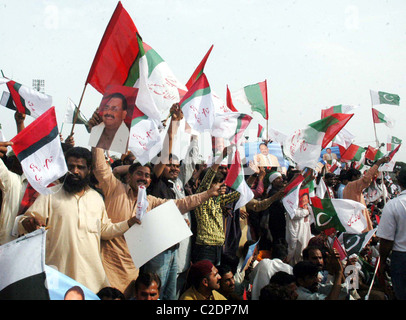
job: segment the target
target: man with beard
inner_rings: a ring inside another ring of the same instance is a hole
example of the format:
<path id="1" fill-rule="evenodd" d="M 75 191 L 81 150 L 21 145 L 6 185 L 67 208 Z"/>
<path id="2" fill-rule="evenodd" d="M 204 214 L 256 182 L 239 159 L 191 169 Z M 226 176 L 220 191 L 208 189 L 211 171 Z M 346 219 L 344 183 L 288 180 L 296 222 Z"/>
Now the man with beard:
<path id="1" fill-rule="evenodd" d="M 108 98 L 106 104 L 100 107 L 100 115 L 97 115 L 97 121 L 98 125 L 92 127 L 89 143 L 90 146 L 101 148 L 114 151 L 125 154 L 127 150 L 127 143 L 129 135 L 129 130 L 124 121 L 127 115 L 127 101 L 125 96 L 120 93 L 113 93 Z"/>
<path id="2" fill-rule="evenodd" d="M 69 171 L 65 177 L 61 179 L 63 186 L 57 185 L 52 188 L 55 193 L 47 195 L 39 195 L 33 204 L 27 211 L 19 222 L 19 230 L 20 234 L 31 232 L 43 226 L 47 228 L 47 246 L 45 263 L 50 266 L 54 266 L 62 273 L 74 279 L 96 293 L 104 287 L 110 286 L 104 270 L 100 255 L 100 248 L 101 240 L 107 240 L 117 236 L 121 236 L 135 223 L 140 222 L 134 217 L 118 223 L 112 223 L 107 214 L 103 199 L 99 193 L 89 187 L 92 158 L 90 150 L 80 147 L 75 147 L 68 150 L 65 155 L 67 166 Z"/>

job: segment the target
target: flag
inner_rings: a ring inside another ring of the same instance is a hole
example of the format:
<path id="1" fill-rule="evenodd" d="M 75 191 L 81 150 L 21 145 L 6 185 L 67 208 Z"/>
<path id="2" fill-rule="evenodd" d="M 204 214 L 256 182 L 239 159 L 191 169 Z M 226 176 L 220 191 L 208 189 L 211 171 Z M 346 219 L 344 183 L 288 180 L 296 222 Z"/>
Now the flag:
<path id="1" fill-rule="evenodd" d="M 285 134 L 273 128 L 269 127 L 268 130 L 268 135 L 269 139 L 270 139 L 277 142 L 281 145 L 283 145 L 284 142 L 288 136 Z"/>
<path id="2" fill-rule="evenodd" d="M 213 48 L 213 45 L 212 45 L 200 63 L 195 70 L 190 78 L 186 84 L 187 89 L 190 90 L 193 85 L 199 78 L 204 72 L 204 68 L 208 58 Z"/>
<path id="3" fill-rule="evenodd" d="M 399 95 L 380 91 L 376 91 L 370 90 L 370 92 L 372 103 L 373 106 L 378 105 L 384 104 L 391 105 L 395 105 L 399 106 L 400 102 L 400 98 Z"/>
<path id="4" fill-rule="evenodd" d="M 359 254 L 363 248 L 367 245 L 370 240 L 375 233 L 377 229 L 376 228 L 367 232 L 355 234 L 345 233 L 343 233 L 343 244 L 347 253 L 349 256 L 353 254 Z"/>
<path id="5" fill-rule="evenodd" d="M 234 210 L 236 210 L 240 208 L 250 201 L 250 200 L 254 198 L 254 195 L 251 189 L 247 184 L 244 177 L 244 170 L 242 165 L 238 148 L 236 148 L 234 158 L 227 175 L 225 181 L 225 185 L 239 192 L 240 196 L 238 200 L 235 205 Z"/>
<path id="6" fill-rule="evenodd" d="M 392 128 L 394 127 L 395 121 L 386 116 L 382 113 L 377 110 L 378 109 L 372 108 L 372 112 L 373 120 L 374 123 L 384 123 L 387 127 Z"/>
<path id="7" fill-rule="evenodd" d="M 211 129 L 215 118 L 213 101 L 210 86 L 206 77 L 204 72 L 192 86 L 179 103 L 180 107 L 181 107 L 186 121 L 190 126 L 191 128 L 196 130 L 200 132 L 203 132 L 208 129 Z"/>
<path id="8" fill-rule="evenodd" d="M 227 106 L 230 110 L 234 112 L 238 112 L 238 111 L 235 107 L 233 103 L 231 93 L 228 87 L 228 86 L 227 84 L 226 97 L 226 102 Z"/>
<path id="9" fill-rule="evenodd" d="M 367 223 L 362 211 L 366 207 L 359 202 L 347 199 L 328 199 L 330 198 L 321 199 L 318 197 L 313 197 L 311 200 L 311 208 L 315 221 L 316 228 L 321 231 L 328 229 L 333 228 L 337 231 L 352 233 L 361 233 L 367 227 Z"/>
<path id="10" fill-rule="evenodd" d="M 70 98 L 68 98 L 67 103 L 67 105 L 65 115 L 63 122 L 69 124 L 73 124 L 75 118 L 77 113 L 76 125 L 77 124 L 84 124 L 86 128 L 86 129 L 90 134 L 90 130 L 88 125 L 88 121 L 73 102 Z"/>
<path id="11" fill-rule="evenodd" d="M 367 159 L 373 161 L 373 162 L 378 160 L 384 156 L 384 154 L 378 149 L 374 148 L 370 146 L 368 146 L 368 147 L 365 154 L 365 159 Z"/>
<path id="12" fill-rule="evenodd" d="M 233 93 L 232 94 L 233 99 L 251 107 L 252 112 L 257 112 L 261 114 L 267 121 L 269 117 L 268 112 L 267 82 L 265 79 L 265 81 L 250 85 L 246 86 L 243 88 Z"/>
<path id="13" fill-rule="evenodd" d="M 251 121 L 252 117 L 246 114 L 241 113 L 237 112 L 228 112 L 230 113 L 217 114 L 214 120 L 211 133 L 212 137 L 217 137 L 224 138 L 230 141 L 231 144 L 235 144 L 237 145 Z"/>
<path id="14" fill-rule="evenodd" d="M 304 178 L 301 174 L 296 177 L 284 188 L 284 192 L 285 196 L 282 199 L 282 203 L 284 207 L 292 219 L 293 219 L 296 213 L 295 211 L 299 206 L 299 199 L 301 188 L 302 182 L 303 184 Z"/>
<path id="15" fill-rule="evenodd" d="M 387 144 L 387 151 L 389 152 L 395 149 L 397 146 L 398 145 L 402 143 L 402 140 L 394 136 L 392 136 L 388 135 Z"/>
<path id="16" fill-rule="evenodd" d="M 0 300 L 49 300 L 50 298 L 48 290 L 46 286 L 45 258 L 46 236 L 46 232 L 44 228 L 40 229 L 0 246 L 0 268 L 1 272 L 0 283 Z"/>
<path id="17" fill-rule="evenodd" d="M 258 123 L 258 128 L 257 137 L 259 138 L 263 138 L 264 132 L 265 130 L 263 126 L 259 124 Z"/>
<path id="18" fill-rule="evenodd" d="M 68 171 L 59 136 L 55 112 L 55 108 L 53 107 L 44 113 L 14 137 L 11 141 L 14 143 L 12 148 L 20 163 L 28 181 L 36 191 L 42 194 L 49 194 L 53 192 L 47 188 L 50 184 L 66 174 Z"/>
<path id="19" fill-rule="evenodd" d="M 137 29 L 131 18 L 120 2 L 119 1 L 103 36 L 89 72 L 86 82 L 92 85 L 100 93 L 104 94 L 108 85 L 121 85 L 139 88 L 140 92 L 137 98 L 137 106 L 146 114 L 151 118 L 155 118 L 160 121 L 161 113 L 168 111 L 172 104 L 179 101 L 181 96 L 187 91 L 186 87 L 177 80 L 167 64 L 158 53 L 148 45 L 142 41 Z"/>
<path id="20" fill-rule="evenodd" d="M 337 237 L 334 237 L 334 239 L 332 245 L 333 248 L 336 249 L 339 254 L 340 258 L 340 260 L 344 260 L 347 256 L 346 252 L 342 245 L 339 241 Z"/>
<path id="21" fill-rule="evenodd" d="M 9 90 L 10 94 L 8 98 L 3 93 L 2 100 L 2 104 L 8 108 L 18 111 L 20 113 L 26 114 L 32 116 L 33 118 L 37 118 L 50 108 L 52 107 L 52 97 L 38 91 L 22 85 L 14 81 L 3 78 Z M 13 105 L 10 100 L 10 95 L 13 101 Z M 3 99 L 6 101 L 4 105 Z"/>
<path id="22" fill-rule="evenodd" d="M 361 160 L 363 155 L 366 151 L 364 148 L 359 146 L 355 144 L 351 144 L 346 151 L 342 154 L 341 155 L 341 161 L 346 161 L 350 162 L 359 161 Z"/>
<path id="23" fill-rule="evenodd" d="M 5 91 L 4 90 L 0 101 L 0 105 L 5 107 L 14 111 L 17 111 L 17 109 L 9 92 Z M 29 112 L 29 111 L 30 110 L 26 111 Z"/>
<path id="24" fill-rule="evenodd" d="M 401 145 L 400 143 L 396 148 L 389 153 L 388 156 L 390 159 L 391 160 L 392 160 L 394 156 L 398 151 Z"/>
<path id="25" fill-rule="evenodd" d="M 345 150 L 349 148 L 350 144 L 351 145 L 355 138 L 355 136 L 349 132 L 346 128 L 342 128 L 333 139 L 332 142 L 332 146 L 338 146 L 341 156 L 345 151 Z"/>
<path id="26" fill-rule="evenodd" d="M 285 140 L 283 151 L 288 158 L 297 163 L 298 166 L 303 167 L 308 167 L 313 169 L 316 167 L 321 151 L 347 123 L 354 114 L 334 114 L 312 123 L 307 126 L 306 128 L 297 130 Z"/>
<path id="27" fill-rule="evenodd" d="M 130 71 L 137 57 L 139 50 L 137 38 L 138 31 L 130 16 L 119 1 L 106 29 L 98 48 L 87 78 L 86 83 L 90 84 L 99 92 L 103 95 L 108 85 L 123 85 L 129 77 Z"/>
<path id="28" fill-rule="evenodd" d="M 128 148 L 134 155 L 139 162 L 143 165 L 150 161 L 161 151 L 163 142 L 160 133 L 159 129 L 159 125 L 156 120 L 150 118 L 141 111 L 135 106 L 134 108 L 129 137 Z"/>
<path id="29" fill-rule="evenodd" d="M 329 107 L 331 108 L 323 109 L 321 111 L 321 118 L 325 118 L 326 117 L 334 114 L 335 113 L 343 113 L 347 114 L 353 111 L 356 107 L 357 106 L 347 105 L 341 105 L 340 103 L 340 105 Z"/>
<path id="30" fill-rule="evenodd" d="M 148 112 L 151 108 L 156 112 L 166 115 L 174 103 L 178 103 L 188 90 L 177 78 L 173 73 L 169 66 L 157 52 L 150 46 L 141 40 L 138 35 L 139 52 L 130 74 L 124 85 L 127 86 L 132 86 L 140 89 L 137 98 L 137 107 L 152 118 L 153 114 Z"/>

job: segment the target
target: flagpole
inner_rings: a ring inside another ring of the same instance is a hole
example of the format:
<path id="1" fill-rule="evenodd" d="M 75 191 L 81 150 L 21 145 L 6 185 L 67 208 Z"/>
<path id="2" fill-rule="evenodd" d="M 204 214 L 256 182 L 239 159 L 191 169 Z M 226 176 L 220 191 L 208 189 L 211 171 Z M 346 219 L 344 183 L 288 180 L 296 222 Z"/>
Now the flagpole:
<path id="1" fill-rule="evenodd" d="M 73 123 L 70 135 L 71 137 L 73 134 L 74 129 L 78 116 L 79 116 L 80 108 L 82 101 L 87 85 L 87 83 L 86 83 L 83 90 L 79 103 L 78 108 L 77 106 L 77 111 L 73 120 Z"/>
<path id="2" fill-rule="evenodd" d="M 376 125 L 374 120 L 373 119 L 374 128 L 375 138 L 377 146 L 378 149 L 379 147 L 379 142 L 377 136 L 376 129 Z M 372 109 L 374 105 L 373 104 L 372 92 L 370 90 L 371 104 L 371 112 L 373 113 Z"/>
<path id="3" fill-rule="evenodd" d="M 373 277 L 367 294 L 366 295 L 364 299 L 367 300 L 369 300 L 369 296 L 373 286 L 376 275 L 380 262 L 380 256 L 379 256 L 377 261 Z"/>

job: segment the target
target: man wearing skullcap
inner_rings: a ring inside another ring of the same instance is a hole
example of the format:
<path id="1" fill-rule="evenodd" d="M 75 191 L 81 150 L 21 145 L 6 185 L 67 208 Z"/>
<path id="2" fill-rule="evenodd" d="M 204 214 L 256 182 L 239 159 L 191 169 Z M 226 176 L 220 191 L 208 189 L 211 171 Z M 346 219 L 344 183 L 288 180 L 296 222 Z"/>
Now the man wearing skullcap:
<path id="1" fill-rule="evenodd" d="M 217 291 L 220 287 L 220 281 L 221 277 L 217 269 L 210 260 L 201 260 L 191 265 L 189 269 L 187 279 L 187 283 L 189 287 L 181 296 L 179 300 L 227 300 L 224 296 Z"/>

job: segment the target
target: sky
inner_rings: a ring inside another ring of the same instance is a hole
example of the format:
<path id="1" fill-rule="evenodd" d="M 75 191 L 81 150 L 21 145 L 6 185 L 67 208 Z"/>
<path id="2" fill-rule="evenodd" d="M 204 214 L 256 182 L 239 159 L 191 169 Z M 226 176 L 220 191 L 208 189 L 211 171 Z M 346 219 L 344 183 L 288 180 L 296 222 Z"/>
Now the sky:
<path id="1" fill-rule="evenodd" d="M 284 1 L 264 0 L 121 0 L 122 4 L 133 20 L 144 41 L 154 48 L 167 63 L 177 78 L 183 83 L 187 81 L 210 47 L 214 46 L 205 68 L 205 73 L 213 91 L 225 101 L 227 84 L 232 92 L 245 86 L 267 80 L 270 119 L 267 125 L 288 135 L 320 118 L 321 109 L 340 104 L 359 106 L 345 128 L 356 137 L 354 143 L 364 146 L 376 146 L 375 131 L 379 142 L 386 142 L 388 134 L 406 140 L 406 102 L 406 18 L 406 2 L 402 0 L 359 0 L 355 1 L 335 0 Z M 89 85 L 85 86 L 86 79 L 101 39 L 118 1 L 114 0 L 54 0 L 0 0 L 0 68 L 6 77 L 30 87 L 33 79 L 45 79 L 45 93 L 52 96 L 60 129 L 62 124 L 68 97 L 78 104 L 84 91 L 81 110 L 88 119 L 100 103 L 102 96 Z M 392 130 L 383 124 L 372 125 L 370 90 L 390 92 L 400 96 L 400 106 L 380 106 L 378 110 L 397 122 Z M 0 115 L 0 122 L 7 140 L 17 134 L 12 110 L 4 109 Z M 89 135 L 83 126 L 76 125 L 74 138 L 77 145 L 87 146 Z M 252 140 L 256 140 L 257 122 L 266 127 L 266 121 L 255 112 L 248 133 Z M 406 148 L 401 148 L 395 160 L 406 161 Z M 64 138 L 70 133 L 71 125 L 65 124 L 62 131 Z M 26 125 L 34 120 L 27 117 Z M 3 85 L 1 91 L 7 91 L 7 87 Z"/>

